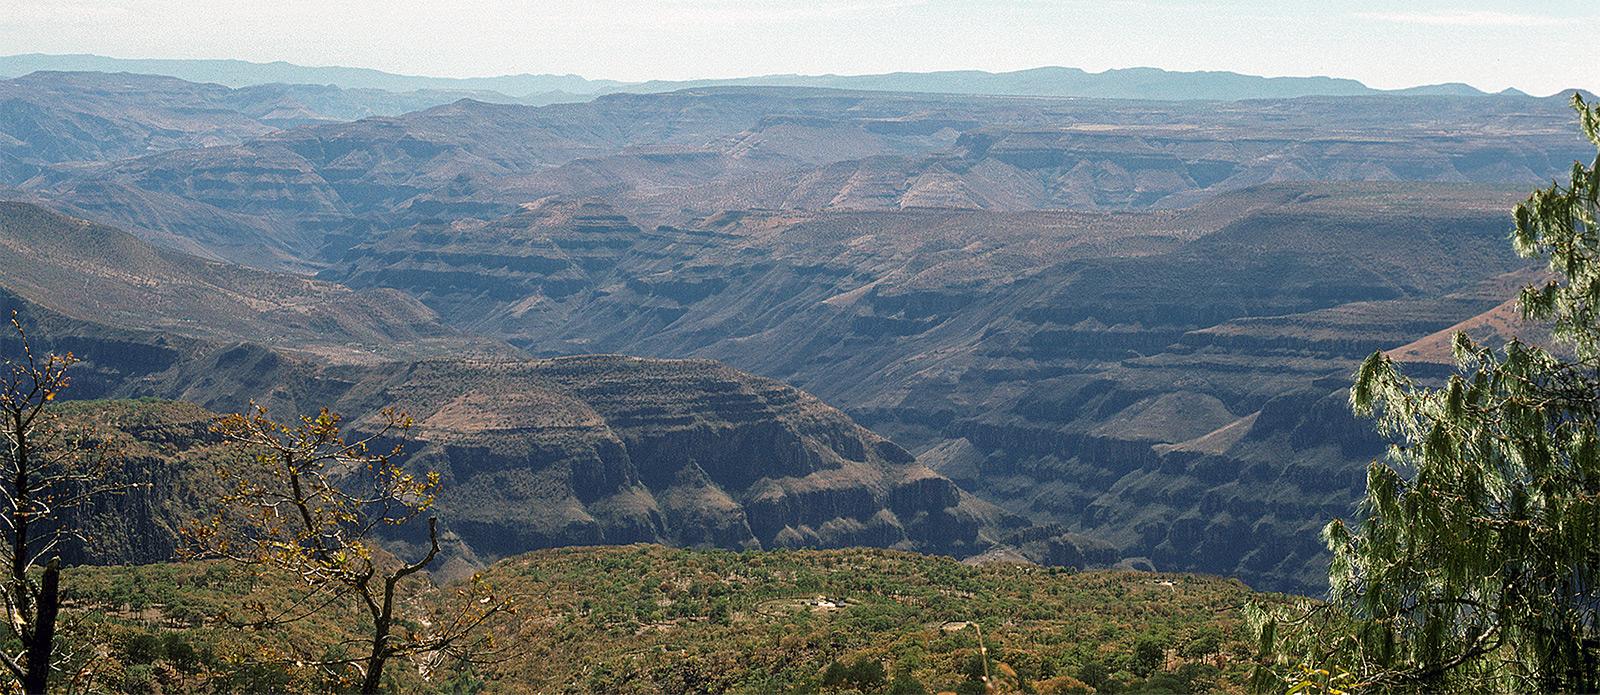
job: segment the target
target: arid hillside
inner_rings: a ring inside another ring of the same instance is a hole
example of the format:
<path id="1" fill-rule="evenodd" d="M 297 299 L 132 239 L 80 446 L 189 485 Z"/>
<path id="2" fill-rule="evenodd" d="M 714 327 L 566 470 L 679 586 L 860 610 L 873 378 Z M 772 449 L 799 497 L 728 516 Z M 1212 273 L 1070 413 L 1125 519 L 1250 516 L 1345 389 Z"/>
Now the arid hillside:
<path id="1" fill-rule="evenodd" d="M 1316 592 L 1325 580 L 1318 526 L 1349 511 L 1380 441 L 1348 412 L 1344 390 L 1359 359 L 1381 349 L 1437 372 L 1450 329 L 1512 333 L 1503 303 L 1533 275 L 1505 244 L 1511 204 L 1588 153 L 1561 98 L 1420 93 L 1203 101 L 981 96 L 762 86 L 707 86 L 539 107 L 465 99 L 408 113 L 341 122 L 333 105 L 297 125 L 292 89 L 254 99 L 240 90 L 143 77 L 162 99 L 103 75 L 41 73 L 0 84 L 35 116 L 0 143 L 10 198 L 0 230 L 14 252 L 0 290 L 93 361 L 84 396 L 157 396 L 234 410 L 250 397 L 296 409 L 327 403 L 361 414 L 397 400 L 425 415 L 418 458 L 454 472 L 474 496 L 455 529 L 490 558 L 559 543 L 644 540 L 729 547 L 867 544 L 970 554 L 1005 546 L 1039 560 L 1099 565 L 1137 557 L 1159 569 L 1230 574 L 1266 588 Z"/>
<path id="2" fill-rule="evenodd" d="M 497 335 L 537 355 L 606 352 L 716 359 L 809 389 L 922 455 L 925 462 L 1012 513 L 1113 540 L 1122 555 L 1150 557 L 1159 566 L 1239 575 L 1281 586 L 1317 582 L 1315 526 L 1349 508 L 1378 440 L 1348 415 L 1340 392 L 1357 360 L 1457 324 L 1504 301 L 1525 266 L 1504 248 L 1505 212 L 1518 194 L 1508 188 L 1366 184 L 1285 184 L 1253 188 L 1182 210 L 1102 213 L 918 209 L 902 211 L 754 211 L 645 230 L 605 203 L 544 200 L 497 220 L 414 227 L 359 246 L 323 276 L 357 286 L 392 287 L 417 296 L 464 331 Z"/>
<path id="3" fill-rule="evenodd" d="M 396 406 L 417 415 L 407 465 L 441 472 L 448 491 L 438 504 L 457 570 L 537 548 L 577 544 L 652 542 L 737 549 L 858 546 L 893 547 L 967 556 L 989 548 L 994 528 L 1021 524 L 918 463 L 911 454 L 801 390 L 704 360 L 663 360 L 610 356 L 533 360 L 505 343 L 466 336 L 441 325 L 427 309 L 399 292 L 354 291 L 332 283 L 207 261 L 155 248 L 122 232 L 23 204 L 0 204 L 0 248 L 46 250 L 37 262 L 8 266 L 0 277 L 0 312 L 16 311 L 44 349 L 70 350 L 83 357 L 71 395 L 80 398 L 180 399 L 194 403 L 101 401 L 77 406 L 75 418 L 103 427 L 123 457 L 127 475 L 159 478 L 161 485 L 107 501 L 91 523 L 115 540 L 82 550 L 85 558 L 101 562 L 166 561 L 177 546 L 176 529 L 206 513 L 220 483 L 206 461 L 224 454 L 205 424 L 217 416 L 200 408 L 237 412 L 254 400 L 288 417 L 327 406 L 348 414 L 358 432 L 382 408 Z"/>
<path id="4" fill-rule="evenodd" d="M 453 688 L 493 693 L 884 691 L 892 689 L 983 690 L 979 645 L 987 649 L 993 682 L 1010 691 L 1079 692 L 1089 687 L 1166 692 L 1232 691 L 1241 688 L 1248 676 L 1250 639 L 1238 613 L 1246 601 L 1276 602 L 1282 597 L 1253 592 L 1236 580 L 1188 575 L 1068 570 L 1013 564 L 970 565 L 943 558 L 872 549 L 725 552 L 634 546 L 545 550 L 510 558 L 487 569 L 486 580 L 521 599 L 522 610 L 491 626 L 500 644 L 512 646 L 474 666 L 452 659 L 404 658 L 392 677 L 398 690 Z M 240 639 L 240 632 L 214 620 L 253 598 L 282 603 L 293 582 L 281 577 L 251 578 L 231 567 L 212 563 L 173 563 L 130 567 L 82 567 L 69 570 L 87 626 L 110 646 L 98 653 L 98 683 L 119 693 L 210 688 L 247 691 L 327 689 L 328 673 L 302 663 L 265 662 L 245 670 L 236 663 L 252 649 L 283 649 L 287 642 L 316 654 L 352 637 L 361 618 L 349 611 L 328 610 L 307 621 Z M 417 609 L 448 616 L 456 585 L 410 593 Z"/>
<path id="5" fill-rule="evenodd" d="M 152 238 L 194 244 L 193 252 L 259 265 L 300 268 L 325 264 L 376 233 L 421 223 L 494 218 L 545 196 L 601 197 L 650 227 L 723 212 L 765 208 L 826 210 L 933 208 L 1112 210 L 1185 207 L 1226 191 L 1282 181 L 1420 181 L 1466 183 L 1535 183 L 1563 171 L 1584 149 L 1570 128 L 1562 99 L 1388 95 L 1209 102 L 985 97 L 766 87 L 704 87 L 663 94 L 605 96 L 586 103 L 537 107 L 464 100 L 403 115 L 315 125 L 157 147 L 165 122 L 135 118 L 115 140 L 133 144 L 105 150 L 84 147 L 55 156 L 29 152 L 62 138 L 22 136 L 14 185 L 27 193 Z M 145 112 L 150 108 L 139 93 L 52 94 L 51 110 Z M 15 89 L 87 79 L 64 74 L 27 77 Z M 249 109 L 217 113 L 252 119 Z"/>

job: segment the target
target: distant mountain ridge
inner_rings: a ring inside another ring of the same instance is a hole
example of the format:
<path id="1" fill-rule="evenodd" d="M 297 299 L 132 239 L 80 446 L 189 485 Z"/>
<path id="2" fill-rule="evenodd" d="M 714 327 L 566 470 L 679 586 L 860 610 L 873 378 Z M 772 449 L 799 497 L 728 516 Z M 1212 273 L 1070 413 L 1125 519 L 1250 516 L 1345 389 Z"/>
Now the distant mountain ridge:
<path id="1" fill-rule="evenodd" d="M 1415 95 L 1490 96 L 1485 92 L 1461 83 L 1417 86 L 1398 90 L 1377 90 L 1353 79 L 1318 76 L 1296 77 L 1265 77 L 1225 71 L 1178 72 L 1149 67 L 1112 69 L 1097 73 L 1069 67 L 1042 67 L 1002 73 L 973 70 L 892 73 L 863 75 L 811 75 L 783 74 L 717 79 L 628 82 L 586 78 L 576 75 L 526 74 L 465 78 L 402 75 L 373 69 L 336 66 L 314 67 L 283 62 L 261 63 L 238 60 L 164 59 L 126 59 L 84 54 L 23 54 L 0 57 L 0 77 L 15 77 L 42 70 L 124 72 L 164 75 L 237 87 L 284 83 L 329 85 L 400 92 L 432 91 L 473 92 L 476 98 L 498 95 L 508 102 L 538 104 L 583 101 L 607 93 L 657 93 L 697 87 L 729 85 L 807 87 L 948 94 L 1112 98 L 1173 101 L 1373 95 L 1393 93 Z M 1500 95 L 1522 95 L 1521 90 L 1509 89 Z"/>

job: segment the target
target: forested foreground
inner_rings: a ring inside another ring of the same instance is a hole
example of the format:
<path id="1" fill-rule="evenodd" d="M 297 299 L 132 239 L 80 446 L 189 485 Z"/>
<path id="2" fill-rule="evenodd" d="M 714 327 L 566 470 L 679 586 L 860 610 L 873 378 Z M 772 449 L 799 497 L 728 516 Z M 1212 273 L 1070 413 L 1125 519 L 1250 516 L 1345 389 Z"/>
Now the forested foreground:
<path id="1" fill-rule="evenodd" d="M 390 670 L 389 687 L 408 692 L 983 692 L 986 672 L 992 692 L 1172 692 L 1241 691 L 1251 661 L 1239 610 L 1253 593 L 1238 581 L 1210 577 L 1124 572 L 1080 572 L 1015 564 L 967 565 L 945 558 L 882 550 L 731 552 L 630 546 L 543 550 L 498 563 L 482 579 L 519 598 L 518 610 L 495 623 L 494 658 L 475 664 L 422 657 Z M 337 611 L 281 630 L 242 634 L 225 619 L 242 611 L 245 597 L 275 597 L 288 609 L 294 583 L 260 578 L 218 562 L 75 569 L 66 573 L 78 593 L 71 607 L 86 621 L 71 652 L 94 662 L 87 671 L 102 688 L 124 692 L 296 691 L 334 689 L 328 671 L 282 661 L 290 643 L 320 646 L 330 652 L 361 633 L 359 614 Z M 459 600 L 457 592 L 427 589 L 406 599 L 421 604 Z"/>

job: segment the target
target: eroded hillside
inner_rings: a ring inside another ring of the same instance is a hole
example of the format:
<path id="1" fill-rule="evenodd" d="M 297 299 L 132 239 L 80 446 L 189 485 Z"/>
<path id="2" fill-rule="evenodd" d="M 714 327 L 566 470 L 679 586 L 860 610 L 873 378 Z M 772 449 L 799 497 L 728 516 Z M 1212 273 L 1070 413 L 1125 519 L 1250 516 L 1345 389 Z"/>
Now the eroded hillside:
<path id="1" fill-rule="evenodd" d="M 1585 150 L 1567 128 L 1568 114 L 1560 98 L 1424 96 L 1312 97 L 1215 103 L 919 95 L 769 87 L 708 87 L 654 95 L 616 94 L 585 103 L 533 107 L 466 100 L 398 116 L 308 126 L 220 140 L 215 147 L 166 149 L 138 156 L 138 149 L 80 153 L 61 166 L 36 156 L 13 182 L 22 190 L 144 235 L 193 242 L 202 252 L 257 265 L 304 268 L 332 260 L 377 232 L 428 222 L 494 218 L 547 195 L 603 197 L 650 227 L 734 209 L 893 210 L 922 207 L 1004 210 L 1172 208 L 1195 204 L 1219 193 L 1280 181 L 1536 182 L 1562 171 Z M 120 139 L 138 142 L 153 136 L 135 132 Z M 128 111 L 144 103 L 129 97 Z"/>
<path id="2" fill-rule="evenodd" d="M 324 276 L 358 286 L 384 286 L 409 291 L 465 330 L 496 334 L 538 355 L 591 351 L 711 357 L 814 391 L 922 454 L 926 463 L 1015 514 L 1112 539 L 1126 556 L 1148 556 L 1160 566 L 1240 575 L 1277 586 L 1313 586 L 1318 580 L 1316 526 L 1349 508 L 1378 440 L 1348 414 L 1340 392 L 1358 359 L 1459 323 L 1504 301 L 1524 266 L 1504 249 L 1505 212 L 1517 195 L 1511 188 L 1339 184 L 1286 184 L 1249 189 L 1189 209 L 1144 213 L 1021 212 L 910 210 L 897 212 L 779 211 L 715 215 L 684 225 L 644 229 L 602 202 L 545 200 L 493 221 L 418 226 L 359 246 Z"/>
<path id="3" fill-rule="evenodd" d="M 998 527 L 1005 515 L 917 462 L 912 455 L 801 390 L 704 360 L 659 360 L 614 356 L 535 360 L 507 345 L 455 333 L 405 295 L 353 291 L 332 283 L 221 264 L 160 250 L 123 233 L 23 204 L 0 205 L 0 245 L 50 250 L 45 262 L 15 265 L 0 277 L 0 311 L 16 310 L 44 347 L 71 350 L 85 358 L 73 396 L 182 399 L 226 413 L 256 401 L 288 416 L 327 406 L 347 413 L 359 432 L 366 418 L 391 405 L 417 414 L 407 465 L 442 472 L 448 492 L 438 505 L 457 570 L 532 549 L 575 544 L 653 542 L 738 549 L 867 545 L 970 555 L 991 545 L 982 529 Z M 78 407 L 73 417 L 105 428 L 135 479 L 154 470 L 161 486 L 106 502 L 94 524 L 117 527 L 116 541 L 83 551 L 89 560 L 114 562 L 167 560 L 178 543 L 174 530 L 206 513 L 219 483 L 206 461 L 223 454 L 205 425 L 216 415 L 181 403 L 104 401 Z"/>
<path id="4" fill-rule="evenodd" d="M 727 546 L 870 543 L 974 552 L 996 541 L 1041 558 L 1145 558 L 1159 568 L 1227 573 L 1264 586 L 1316 592 L 1323 581 L 1316 527 L 1349 509 L 1380 441 L 1349 415 L 1342 391 L 1357 360 L 1377 349 L 1436 366 L 1451 327 L 1506 332 L 1503 303 L 1530 274 L 1504 245 L 1511 203 L 1586 153 L 1561 99 L 1503 96 L 1381 95 L 1206 102 L 987 97 L 766 87 L 707 87 L 536 108 L 465 100 L 397 116 L 289 127 L 227 90 L 162 80 L 158 86 L 198 105 L 225 104 L 214 125 L 186 110 L 182 123 L 102 78 L 41 75 L 2 84 L 35 105 L 53 99 L 48 128 L 19 135 L 5 171 L 18 196 L 126 229 L 141 238 L 197 255 L 300 273 L 272 274 L 135 245 L 133 237 L 13 206 L 13 262 L 3 286 L 10 298 L 92 358 L 86 394 L 178 398 L 229 410 L 251 397 L 297 409 L 327 402 L 363 414 L 392 399 L 433 414 L 419 457 L 462 472 L 461 485 L 538 512 L 485 522 L 478 542 L 490 556 L 564 542 L 651 540 Z M 43 148 L 76 121 L 108 110 L 128 115 L 61 152 Z M 478 438 L 528 458 L 513 476 L 481 456 Z M 735 470 L 720 447 L 788 482 L 772 489 Z M 642 363 L 590 353 L 716 360 L 761 379 L 700 362 Z M 876 431 L 868 431 L 789 386 L 815 394 Z M 521 524 L 518 540 L 503 548 L 486 539 Z M 895 508 L 900 487 L 915 489 L 919 507 Z"/>

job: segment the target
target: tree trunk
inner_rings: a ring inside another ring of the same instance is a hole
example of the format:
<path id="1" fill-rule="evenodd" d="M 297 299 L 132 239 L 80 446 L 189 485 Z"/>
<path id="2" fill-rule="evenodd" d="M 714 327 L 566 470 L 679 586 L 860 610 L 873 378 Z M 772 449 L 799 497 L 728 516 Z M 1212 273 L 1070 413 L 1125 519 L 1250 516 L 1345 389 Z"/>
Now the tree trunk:
<path id="1" fill-rule="evenodd" d="M 10 586 L 18 612 L 22 615 L 23 639 L 28 640 L 30 600 L 27 574 L 29 542 L 29 471 L 31 464 L 27 428 L 19 416 L 14 415 L 10 433 L 15 438 L 14 462 L 15 466 L 10 513 L 13 532 L 11 539 L 12 552 L 10 572 Z"/>
<path id="2" fill-rule="evenodd" d="M 12 454 L 14 466 L 9 514 L 13 533 L 8 540 L 11 547 L 11 563 L 7 585 L 15 610 L 13 629 L 23 648 L 21 690 L 27 695 L 45 692 L 49 670 L 50 642 L 53 638 L 54 616 L 52 611 L 49 634 L 42 635 L 38 612 L 45 599 L 44 591 L 56 594 L 58 585 L 58 570 L 48 570 L 45 579 L 47 583 L 36 603 L 27 577 L 29 541 L 28 487 L 31 452 L 28 441 L 28 429 L 19 414 L 13 414 L 7 424 L 15 444 Z M 41 647 L 40 636 L 46 637 Z M 42 651 L 42 657 L 35 655 Z"/>
<path id="3" fill-rule="evenodd" d="M 367 661 L 367 671 L 360 692 L 364 695 L 374 695 L 381 692 L 381 680 L 387 657 L 383 655 L 374 653 Z"/>
<path id="4" fill-rule="evenodd" d="M 28 695 L 40 695 L 46 692 L 51 666 L 54 633 L 60 605 L 59 588 L 59 561 L 52 559 L 44 571 L 31 644 L 27 645 L 23 691 Z"/>
<path id="5" fill-rule="evenodd" d="M 373 650 L 367 661 L 366 673 L 360 692 L 364 695 L 372 695 L 380 692 L 382 676 L 388 656 L 387 641 L 389 629 L 389 620 L 381 619 L 375 624 L 374 643 Z"/>

